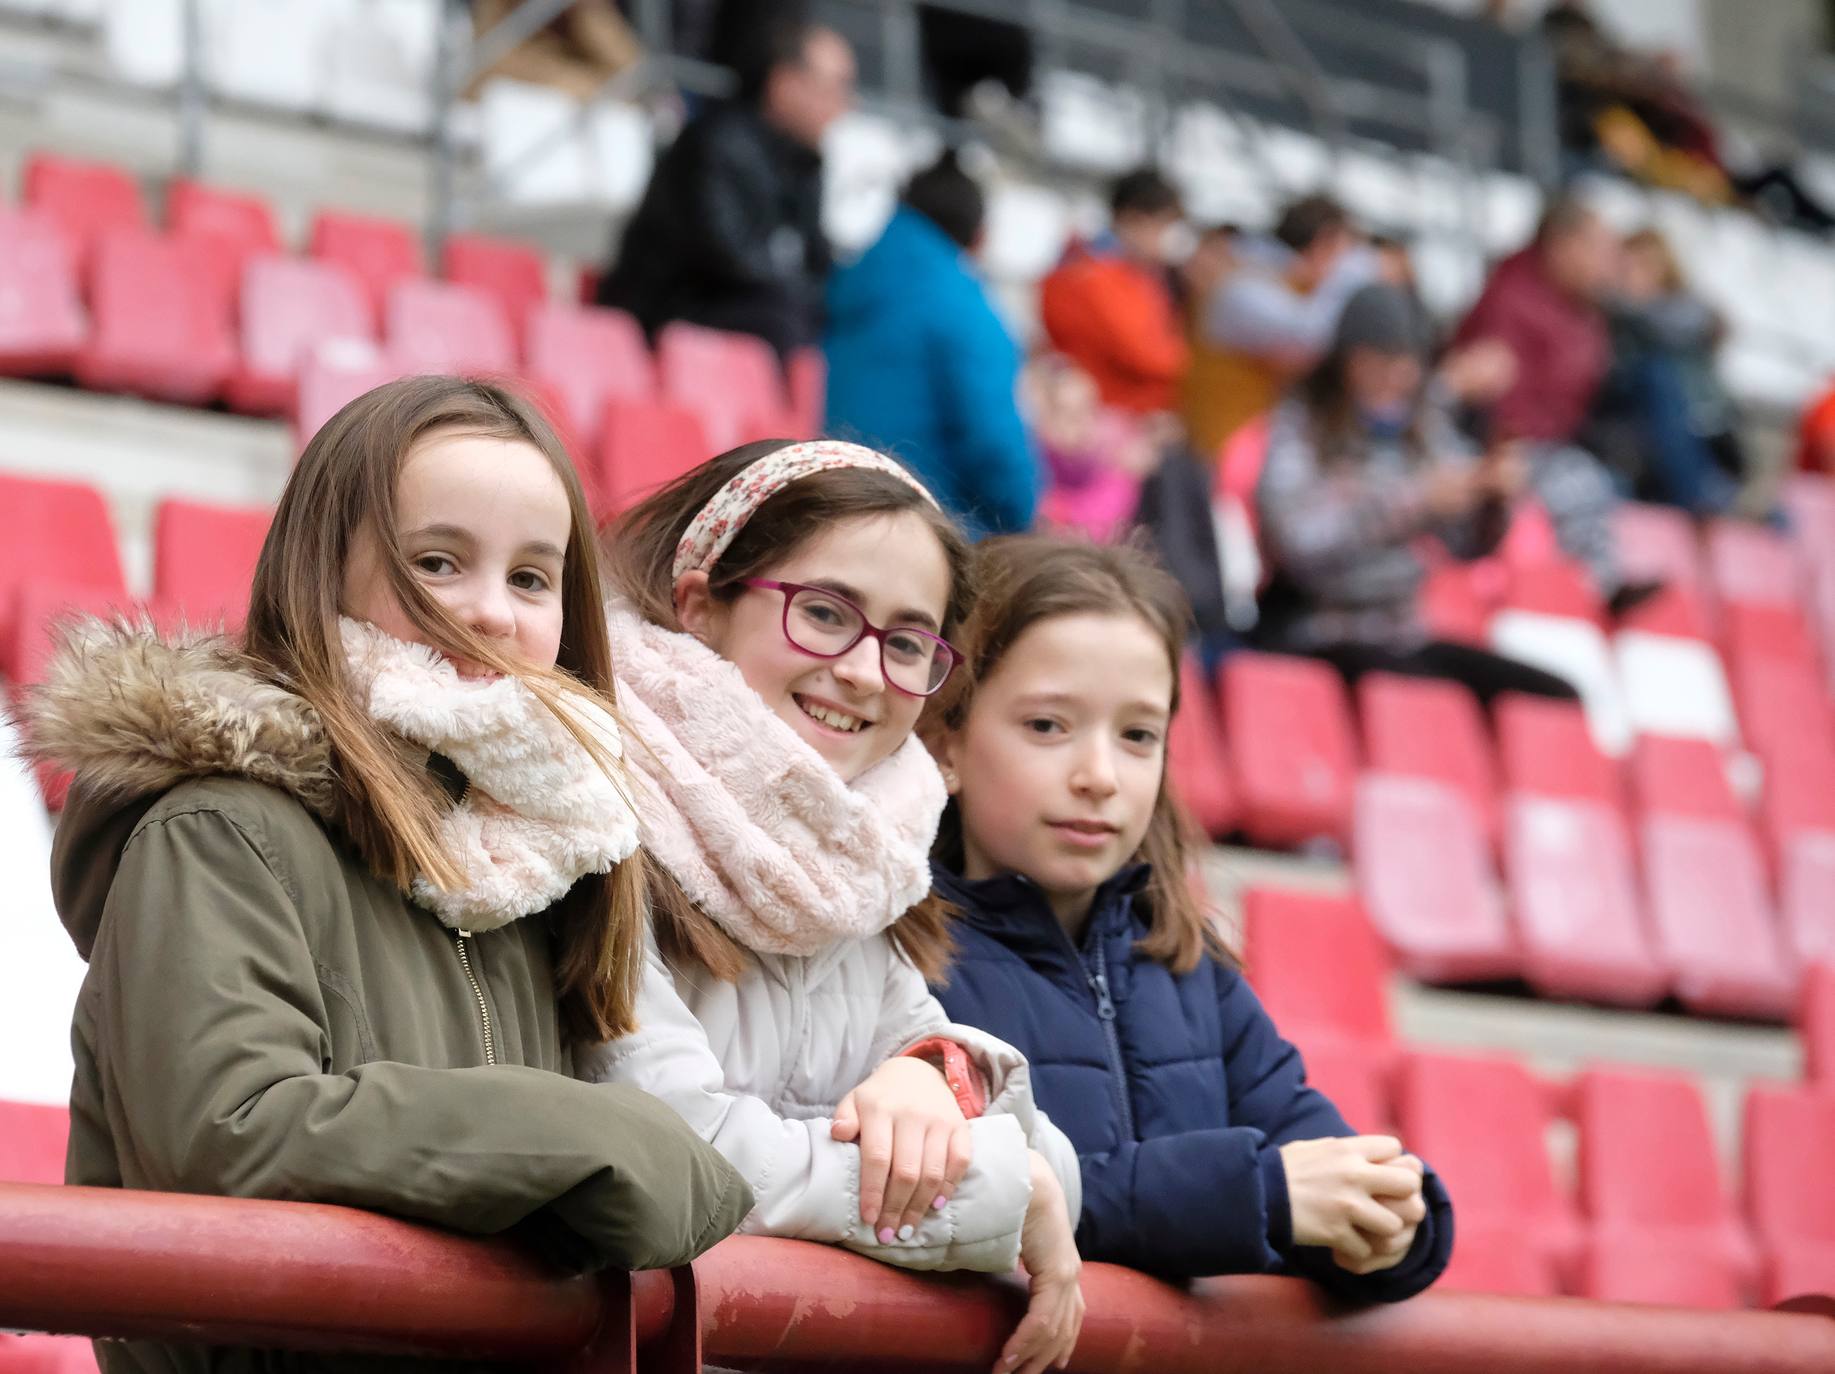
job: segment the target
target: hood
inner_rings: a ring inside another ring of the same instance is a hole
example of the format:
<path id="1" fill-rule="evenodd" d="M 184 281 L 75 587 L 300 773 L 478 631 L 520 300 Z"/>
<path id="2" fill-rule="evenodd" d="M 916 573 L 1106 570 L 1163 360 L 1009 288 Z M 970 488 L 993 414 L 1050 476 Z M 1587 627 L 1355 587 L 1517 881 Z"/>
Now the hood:
<path id="1" fill-rule="evenodd" d="M 219 636 L 165 639 L 144 625 L 82 619 L 63 631 L 42 684 L 29 691 L 18 715 L 34 758 L 77 774 L 54 838 L 52 865 L 53 893 L 61 919 L 81 954 L 87 959 L 98 930 L 104 902 L 128 837 L 141 817 L 165 791 L 190 778 L 221 775 L 244 777 L 285 790 L 322 819 L 333 820 L 338 796 L 330 754 L 316 712 L 304 700 L 254 673 L 228 640 Z"/>
<path id="2" fill-rule="evenodd" d="M 831 329 L 886 318 L 909 318 L 914 291 L 927 292 L 944 273 L 969 274 L 963 250 L 921 213 L 902 205 L 896 209 L 878 240 L 856 261 L 831 276 L 826 294 Z"/>

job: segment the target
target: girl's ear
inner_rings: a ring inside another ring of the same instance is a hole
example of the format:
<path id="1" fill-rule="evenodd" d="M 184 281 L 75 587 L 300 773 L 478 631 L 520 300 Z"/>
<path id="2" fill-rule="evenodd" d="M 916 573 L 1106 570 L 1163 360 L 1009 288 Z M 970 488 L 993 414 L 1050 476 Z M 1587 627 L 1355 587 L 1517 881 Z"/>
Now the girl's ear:
<path id="1" fill-rule="evenodd" d="M 952 797 L 957 795 L 962 787 L 958 759 L 961 751 L 960 730 L 944 728 L 927 741 L 942 773 L 947 792 Z"/>
<path id="2" fill-rule="evenodd" d="M 709 577 L 705 571 L 695 570 L 684 573 L 676 582 L 673 589 L 673 605 L 678 622 L 686 632 L 704 643 L 709 641 L 716 607 L 709 591 Z"/>

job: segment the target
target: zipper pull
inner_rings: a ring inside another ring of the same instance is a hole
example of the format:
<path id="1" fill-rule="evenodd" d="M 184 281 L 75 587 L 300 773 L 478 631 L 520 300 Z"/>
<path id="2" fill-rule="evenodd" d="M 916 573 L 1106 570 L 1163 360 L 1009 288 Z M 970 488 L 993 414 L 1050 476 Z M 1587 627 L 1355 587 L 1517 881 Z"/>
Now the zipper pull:
<path id="1" fill-rule="evenodd" d="M 472 932 L 464 929 L 456 929 L 457 936 L 461 939 L 468 939 L 473 938 Z"/>
<path id="2" fill-rule="evenodd" d="M 1111 997 L 1107 979 L 1105 973 L 1097 972 L 1090 975 L 1090 983 L 1097 996 L 1097 1009 L 1099 1018 L 1106 1021 L 1116 1020 L 1116 1011 Z"/>

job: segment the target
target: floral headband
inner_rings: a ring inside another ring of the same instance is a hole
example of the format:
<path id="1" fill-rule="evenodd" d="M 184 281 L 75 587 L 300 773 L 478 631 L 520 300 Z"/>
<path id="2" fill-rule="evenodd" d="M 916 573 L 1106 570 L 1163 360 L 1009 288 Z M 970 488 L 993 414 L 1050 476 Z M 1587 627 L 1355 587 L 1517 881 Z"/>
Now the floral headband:
<path id="1" fill-rule="evenodd" d="M 786 485 L 819 472 L 848 468 L 878 471 L 901 479 L 936 507 L 935 497 L 896 461 L 864 446 L 835 440 L 820 440 L 791 444 L 754 461 L 723 485 L 691 520 L 677 546 L 672 572 L 672 581 L 689 571 L 710 571 L 756 511 Z"/>

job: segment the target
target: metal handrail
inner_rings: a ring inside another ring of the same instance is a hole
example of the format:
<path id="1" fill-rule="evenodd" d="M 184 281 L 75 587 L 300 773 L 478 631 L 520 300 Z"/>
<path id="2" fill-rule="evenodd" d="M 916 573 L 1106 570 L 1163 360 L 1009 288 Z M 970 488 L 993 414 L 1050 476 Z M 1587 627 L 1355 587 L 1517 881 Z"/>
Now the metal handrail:
<path id="1" fill-rule="evenodd" d="M 469 1239 L 377 1215 L 324 1205 L 0 1183 L 0 1328 L 328 1352 L 368 1352 L 529 1361 L 535 1367 L 687 1374 L 702 1362 L 983 1370 L 992 1366 L 1026 1302 L 1018 1282 L 970 1275 L 925 1275 L 887 1267 L 830 1246 L 748 1237 L 728 1239 L 684 1271 L 562 1277 L 508 1243 Z M 1301 1280 L 1246 1276 L 1179 1286 L 1111 1265 L 1085 1266 L 1088 1313 L 1072 1368 L 1086 1374 L 1251 1369 L 1263 1374 L 1331 1368 L 1336 1374 L 1524 1374 L 1581 1369 L 1619 1374 L 1798 1374 L 1835 1368 L 1835 1324 L 1823 1310 L 1719 1313 L 1581 1301 L 1432 1293 L 1396 1306 L 1346 1310 Z"/>

